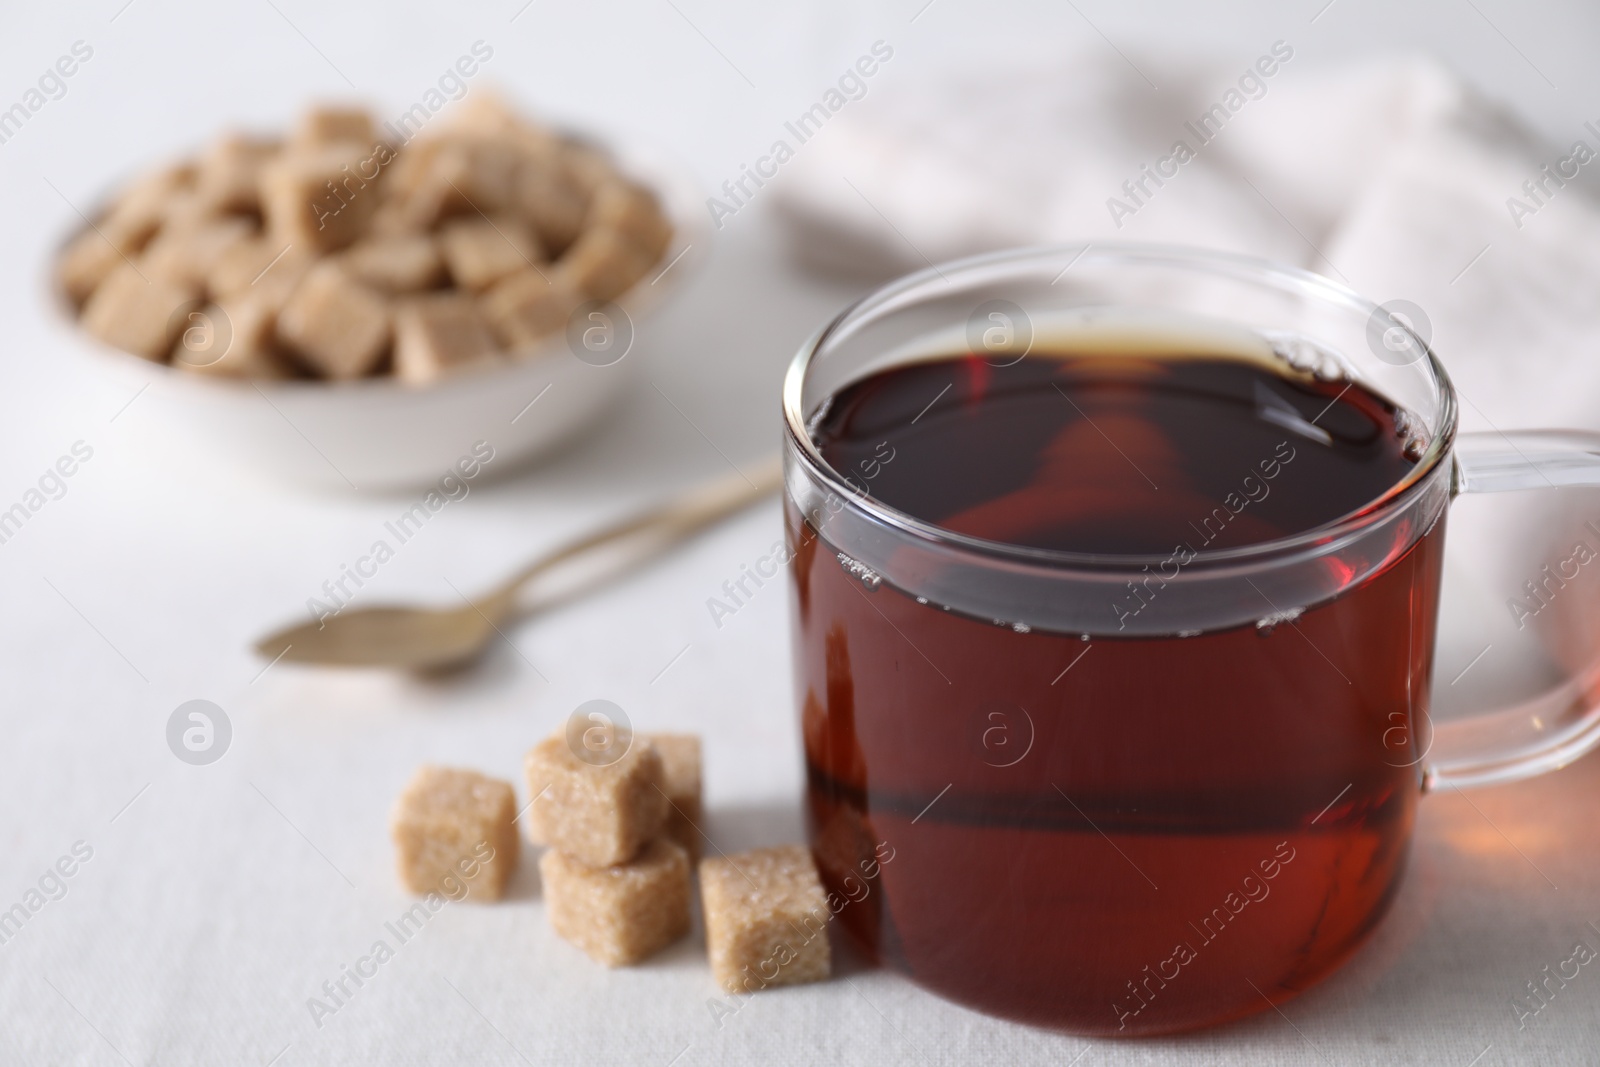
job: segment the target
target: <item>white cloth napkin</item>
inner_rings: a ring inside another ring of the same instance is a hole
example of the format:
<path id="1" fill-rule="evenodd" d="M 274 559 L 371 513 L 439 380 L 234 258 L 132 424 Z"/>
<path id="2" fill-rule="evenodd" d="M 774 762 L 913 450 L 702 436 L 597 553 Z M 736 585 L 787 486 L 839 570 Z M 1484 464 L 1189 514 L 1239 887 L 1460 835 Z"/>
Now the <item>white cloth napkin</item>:
<path id="1" fill-rule="evenodd" d="M 1259 255 L 1324 273 L 1381 302 L 1401 298 L 1420 305 L 1461 392 L 1496 425 L 1600 424 L 1600 360 L 1591 356 L 1600 336 L 1600 204 L 1585 190 L 1600 162 L 1577 166 L 1578 180 L 1560 188 L 1541 173 L 1571 155 L 1571 142 L 1544 148 L 1521 125 L 1429 60 L 1400 60 L 1342 68 L 1309 68 L 1282 43 L 1262 50 L 1270 78 L 1253 64 L 1222 70 L 1140 60 L 1138 69 L 1114 55 L 1010 71 L 992 69 L 922 83 L 894 82 L 846 107 L 798 151 L 773 195 L 802 259 L 817 267 L 885 274 L 988 249 L 1039 242 L 1114 239 L 1188 243 Z M 1122 188 L 1167 157 L 1180 139 L 1196 151 L 1188 161 L 1136 203 Z M 1201 115 L 1238 103 L 1210 141 L 1195 136 Z M 1569 139 L 1600 153 L 1600 116 L 1591 127 L 1576 126 Z M 1522 186 L 1533 178 L 1547 181 L 1540 205 Z M 1139 69 L 1159 80 L 1154 90 Z"/>
<path id="2" fill-rule="evenodd" d="M 820 269 L 892 274 L 973 252 L 1019 244 L 1117 239 L 1194 244 L 1264 256 L 1326 274 L 1378 301 L 1406 300 L 1424 310 L 1427 332 L 1458 386 L 1465 429 L 1600 428 L 1600 205 L 1590 191 L 1600 158 L 1600 116 L 1546 147 L 1520 123 L 1433 62 L 1414 58 L 1317 69 L 1280 41 L 1246 64 L 1221 68 L 1104 54 L 1025 69 L 979 71 L 935 81 L 890 83 L 842 109 L 792 160 L 773 197 L 800 259 Z M 1452 530 L 1453 553 L 1496 604 L 1517 594 L 1542 563 L 1567 558 L 1587 519 L 1600 519 L 1600 494 L 1569 491 L 1540 500 L 1502 500 Z M 1600 637 L 1600 626 L 1575 614 L 1600 591 L 1600 576 L 1586 576 L 1585 596 L 1560 596 L 1538 621 L 1547 630 L 1556 619 Z M 1173 149 L 1180 140 L 1194 155 L 1180 163 Z"/>

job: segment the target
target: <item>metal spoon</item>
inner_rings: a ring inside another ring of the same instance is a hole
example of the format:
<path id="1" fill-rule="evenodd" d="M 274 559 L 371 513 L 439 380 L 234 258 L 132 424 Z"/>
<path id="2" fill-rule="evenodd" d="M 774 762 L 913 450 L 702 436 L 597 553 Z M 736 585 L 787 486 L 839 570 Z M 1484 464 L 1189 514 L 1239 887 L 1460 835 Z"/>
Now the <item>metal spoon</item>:
<path id="1" fill-rule="evenodd" d="M 405 606 L 377 606 L 347 610 L 321 620 L 288 627 L 261 638 L 254 647 L 259 655 L 275 660 L 335 666 L 402 668 L 421 671 L 439 671 L 463 666 L 477 658 L 518 610 L 522 590 L 536 579 L 567 578 L 567 587 L 541 598 L 538 607 L 546 607 L 658 555 L 695 532 L 769 494 L 781 484 L 781 462 L 774 456 L 748 475 L 736 472 L 698 489 L 684 499 L 658 507 L 587 536 L 534 561 L 485 594 L 458 608 L 441 609 Z"/>

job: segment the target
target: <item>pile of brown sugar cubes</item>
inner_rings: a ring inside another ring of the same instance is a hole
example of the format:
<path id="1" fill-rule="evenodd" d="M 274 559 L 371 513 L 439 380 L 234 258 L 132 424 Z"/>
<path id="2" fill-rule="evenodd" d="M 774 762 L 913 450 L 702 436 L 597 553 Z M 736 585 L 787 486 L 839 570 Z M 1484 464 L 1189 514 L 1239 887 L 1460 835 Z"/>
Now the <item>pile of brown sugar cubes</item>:
<path id="1" fill-rule="evenodd" d="M 603 153 L 524 120 L 483 89 L 466 97 L 452 114 L 397 145 L 360 109 L 324 107 L 308 112 L 286 140 L 226 135 L 197 157 L 138 179 L 62 251 L 57 278 L 90 334 L 146 359 L 213 376 L 259 379 L 306 377 L 341 381 L 385 374 L 419 385 L 456 369 L 502 361 L 565 329 L 570 315 L 586 302 L 614 300 L 652 270 L 671 242 L 672 230 L 653 192 L 624 175 Z"/>
<path id="2" fill-rule="evenodd" d="M 696 736 L 619 732 L 608 738 L 600 760 L 560 732 L 535 746 L 525 757 L 529 802 L 528 837 L 547 847 L 539 862 L 548 918 L 556 933 L 610 967 L 636 964 L 679 940 L 690 930 L 691 866 L 701 843 L 701 745 Z M 698 860 L 702 906 L 713 977 L 729 993 L 826 979 L 832 965 L 826 925 L 831 913 L 812 855 L 804 846 L 790 845 Z M 512 785 L 468 771 L 425 767 L 414 777 L 395 807 L 392 826 L 401 880 L 414 893 L 436 892 L 441 879 L 458 878 L 468 886 L 467 899 L 498 900 L 516 862 L 515 797 Z"/>

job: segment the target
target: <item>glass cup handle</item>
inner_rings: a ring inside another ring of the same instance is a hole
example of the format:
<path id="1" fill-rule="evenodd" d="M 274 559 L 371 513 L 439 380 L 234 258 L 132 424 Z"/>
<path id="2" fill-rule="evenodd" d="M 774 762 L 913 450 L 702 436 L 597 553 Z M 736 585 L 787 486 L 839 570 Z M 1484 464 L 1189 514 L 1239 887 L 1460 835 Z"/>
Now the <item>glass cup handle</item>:
<path id="1" fill-rule="evenodd" d="M 1461 787 L 1495 784 L 1529 777 L 1562 767 L 1600 744 L 1600 652 L 1597 648 L 1596 664 L 1549 692 L 1509 708 L 1434 727 L 1423 787 L 1430 792 L 1446 785 Z M 1460 434 L 1454 448 L 1453 493 L 1485 493 L 1568 487 L 1600 487 L 1600 433 L 1566 430 L 1531 430 Z"/>

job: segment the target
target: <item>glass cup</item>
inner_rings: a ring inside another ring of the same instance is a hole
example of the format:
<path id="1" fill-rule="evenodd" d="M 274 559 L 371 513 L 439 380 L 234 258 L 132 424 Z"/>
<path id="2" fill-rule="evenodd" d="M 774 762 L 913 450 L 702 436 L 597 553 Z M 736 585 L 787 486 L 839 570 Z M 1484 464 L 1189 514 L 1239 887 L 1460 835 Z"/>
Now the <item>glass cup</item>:
<path id="1" fill-rule="evenodd" d="M 786 523 L 794 586 L 794 655 L 807 765 L 810 839 L 839 923 L 866 954 L 948 998 L 994 1014 L 1087 1034 L 1140 1035 L 1202 1027 L 1263 1010 L 1308 988 L 1345 960 L 1385 914 L 1403 872 L 1419 796 L 1438 789 L 1511 781 L 1563 765 L 1600 741 L 1600 711 L 1577 682 L 1516 708 L 1434 727 L 1428 716 L 1446 509 L 1458 493 L 1600 485 L 1600 435 L 1567 431 L 1458 434 L 1456 398 L 1442 365 L 1406 319 L 1320 276 L 1244 257 L 1174 247 L 1099 245 L 1011 250 L 932 268 L 891 284 L 850 307 L 800 350 L 784 381 Z M 1377 500 L 1328 524 L 1269 541 L 1173 556 L 1072 553 L 987 541 L 946 530 L 874 499 L 871 482 L 893 451 L 841 471 L 824 461 L 809 428 L 840 388 L 890 366 L 967 352 L 1001 365 L 1090 334 L 1133 355 L 1252 346 L 1327 381 L 1355 381 L 1404 409 L 1397 429 L 1414 467 Z"/>

